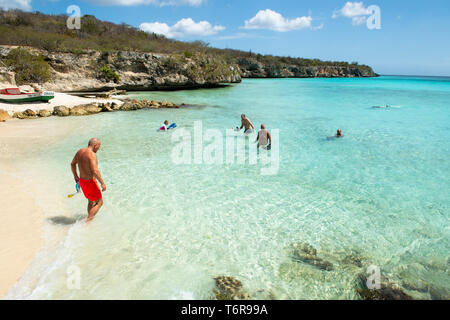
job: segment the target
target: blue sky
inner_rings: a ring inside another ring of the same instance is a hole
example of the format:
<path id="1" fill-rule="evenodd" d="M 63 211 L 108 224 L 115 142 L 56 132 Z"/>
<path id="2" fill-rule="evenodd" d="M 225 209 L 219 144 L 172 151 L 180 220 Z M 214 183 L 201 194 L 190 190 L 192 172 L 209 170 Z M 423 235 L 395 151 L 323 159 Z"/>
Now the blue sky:
<path id="1" fill-rule="evenodd" d="M 68 5 L 79 5 L 82 14 L 92 14 L 100 19 L 120 23 L 124 22 L 147 31 L 156 31 L 172 38 L 187 41 L 199 39 L 208 42 L 212 46 L 222 48 L 232 48 L 267 54 L 334 60 L 356 61 L 372 66 L 376 72 L 383 74 L 437 75 L 450 76 L 450 0 L 371 0 L 367 1 L 313 0 L 177 0 L 85 0 L 81 1 L 49 0 L 0 0 L 0 7 L 7 8 L 18 7 L 26 10 L 54 14 L 65 13 Z M 381 29 L 368 30 L 366 20 L 374 12 L 367 9 L 371 5 L 379 6 L 381 15 Z"/>

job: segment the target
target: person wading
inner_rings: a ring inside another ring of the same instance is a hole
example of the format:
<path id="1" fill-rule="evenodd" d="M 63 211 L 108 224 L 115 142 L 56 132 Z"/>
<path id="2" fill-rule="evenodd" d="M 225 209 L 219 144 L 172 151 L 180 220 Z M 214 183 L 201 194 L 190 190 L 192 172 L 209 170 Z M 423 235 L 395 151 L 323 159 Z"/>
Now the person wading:
<path id="1" fill-rule="evenodd" d="M 71 167 L 76 183 L 79 183 L 84 195 L 88 200 L 88 217 L 86 223 L 89 223 L 95 216 L 103 205 L 102 193 L 96 181 L 97 180 L 101 185 L 102 191 L 106 192 L 106 186 L 101 176 L 98 166 L 97 156 L 96 153 L 100 149 L 101 143 L 96 137 L 89 140 L 88 147 L 79 150 L 75 155 L 71 163 Z M 78 177 L 77 168 L 77 164 L 80 174 Z"/>

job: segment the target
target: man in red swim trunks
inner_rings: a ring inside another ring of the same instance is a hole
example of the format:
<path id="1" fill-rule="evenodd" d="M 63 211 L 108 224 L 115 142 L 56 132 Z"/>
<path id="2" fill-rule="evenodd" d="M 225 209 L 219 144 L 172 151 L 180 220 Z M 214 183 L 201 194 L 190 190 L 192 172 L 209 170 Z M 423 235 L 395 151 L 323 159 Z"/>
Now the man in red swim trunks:
<path id="1" fill-rule="evenodd" d="M 100 183 L 103 192 L 106 191 L 106 186 L 103 181 L 98 167 L 98 163 L 96 153 L 100 148 L 101 144 L 97 138 L 93 138 L 89 140 L 88 148 L 79 149 L 72 161 L 71 166 L 75 181 L 79 183 L 82 190 L 85 196 L 89 201 L 88 206 L 88 217 L 86 223 L 89 223 L 94 217 L 102 206 L 103 204 L 102 193 L 96 181 L 97 179 Z M 80 173 L 80 178 L 77 173 L 77 163 Z"/>

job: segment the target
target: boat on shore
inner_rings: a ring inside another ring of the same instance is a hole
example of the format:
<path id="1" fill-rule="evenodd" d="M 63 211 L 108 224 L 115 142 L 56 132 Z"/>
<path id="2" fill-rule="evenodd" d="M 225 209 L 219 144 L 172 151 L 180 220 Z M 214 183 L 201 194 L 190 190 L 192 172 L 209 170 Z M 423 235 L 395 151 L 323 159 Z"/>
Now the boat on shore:
<path id="1" fill-rule="evenodd" d="M 11 103 L 16 103 L 31 102 L 40 101 L 47 102 L 54 98 L 54 92 L 48 92 L 48 91 L 32 93 L 27 93 L 21 92 L 19 88 L 7 88 L 0 90 L 0 101 Z"/>

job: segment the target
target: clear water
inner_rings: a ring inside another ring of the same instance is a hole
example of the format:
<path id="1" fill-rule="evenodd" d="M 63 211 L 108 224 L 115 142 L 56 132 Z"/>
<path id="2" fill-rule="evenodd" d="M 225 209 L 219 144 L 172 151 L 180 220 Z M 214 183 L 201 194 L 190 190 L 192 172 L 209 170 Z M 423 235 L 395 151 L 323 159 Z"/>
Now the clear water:
<path id="1" fill-rule="evenodd" d="M 94 299 L 212 299 L 215 275 L 229 275 L 239 279 L 254 298 L 299 299 L 359 299 L 355 287 L 355 277 L 370 265 L 379 265 L 383 276 L 416 298 L 448 297 L 450 289 L 449 195 L 450 185 L 450 78 L 431 78 L 382 77 L 374 79 L 284 79 L 246 80 L 241 84 L 221 89 L 171 92 L 145 92 L 132 94 L 137 98 L 171 101 L 197 105 L 183 109 L 107 113 L 83 118 L 43 119 L 37 121 L 76 125 L 77 129 L 61 141 L 45 147 L 22 161 L 31 166 L 49 168 L 49 183 L 60 183 L 56 203 L 64 203 L 63 215 L 74 217 L 85 214 L 86 200 L 80 195 L 68 201 L 63 197 L 73 189 L 69 164 L 75 151 L 86 144 L 91 135 L 99 137 L 103 143 L 98 155 L 101 170 L 108 189 L 104 196 L 105 204 L 91 225 L 53 225 L 48 228 L 68 230 L 67 235 L 56 248 L 42 252 L 24 277 L 10 293 L 8 298 Z M 165 118 L 192 132 L 195 120 L 201 120 L 205 129 L 228 129 L 239 124 L 240 113 L 246 113 L 256 126 L 264 122 L 269 129 L 279 129 L 280 167 L 277 175 L 261 176 L 258 165 L 243 164 L 219 165 L 173 165 L 170 156 L 174 146 L 170 134 L 156 132 Z M 324 271 L 304 263 L 292 262 L 286 249 L 291 243 L 308 243 L 316 248 L 319 256 L 334 264 L 333 271 Z M 67 269 L 77 265 L 81 276 L 80 289 L 69 289 Z M 362 260 L 362 268 L 349 264 L 345 257 L 352 252 Z M 344 139 L 328 139 L 338 128 L 343 129 Z M 372 105 L 392 105 L 390 109 L 373 109 Z M 52 203 L 45 203 L 49 210 L 57 211 Z"/>

